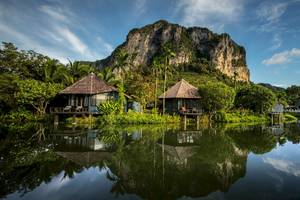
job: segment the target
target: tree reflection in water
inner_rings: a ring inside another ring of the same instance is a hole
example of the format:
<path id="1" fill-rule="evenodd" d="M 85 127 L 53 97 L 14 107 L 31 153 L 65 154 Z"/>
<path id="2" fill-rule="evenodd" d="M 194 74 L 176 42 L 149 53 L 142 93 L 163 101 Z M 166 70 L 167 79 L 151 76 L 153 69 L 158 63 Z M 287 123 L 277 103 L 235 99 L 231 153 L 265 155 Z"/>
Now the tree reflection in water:
<path id="1" fill-rule="evenodd" d="M 228 127 L 223 125 L 212 127 L 203 128 L 198 131 L 181 131 L 176 127 L 169 128 L 153 126 L 123 127 L 102 127 L 96 130 L 87 128 L 83 129 L 67 129 L 53 130 L 47 126 L 37 124 L 26 127 L 1 127 L 1 147 L 0 154 L 3 159 L 1 163 L 0 185 L 2 185 L 0 197 L 4 197 L 8 194 L 18 191 L 24 194 L 33 190 L 44 182 L 49 183 L 53 177 L 63 172 L 62 178 L 73 178 L 75 173 L 79 173 L 91 167 L 98 167 L 105 170 L 107 180 L 113 183 L 110 192 L 118 196 L 126 194 L 134 194 L 146 199 L 175 199 L 183 196 L 196 197 L 203 197 L 215 191 L 227 192 L 232 184 L 245 175 L 248 153 L 263 154 L 275 148 L 278 142 L 283 142 L 282 138 L 293 143 L 299 143 L 300 137 L 299 128 L 289 124 L 284 128 L 284 132 L 279 135 L 274 134 L 269 127 L 263 126 Z"/>

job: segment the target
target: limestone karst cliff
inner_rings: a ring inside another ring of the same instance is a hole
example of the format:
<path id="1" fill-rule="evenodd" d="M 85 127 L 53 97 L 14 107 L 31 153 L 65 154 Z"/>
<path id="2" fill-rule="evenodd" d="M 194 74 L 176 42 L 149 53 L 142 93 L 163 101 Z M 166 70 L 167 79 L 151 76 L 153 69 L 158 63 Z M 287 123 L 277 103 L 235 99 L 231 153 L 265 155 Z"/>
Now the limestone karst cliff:
<path id="1" fill-rule="evenodd" d="M 152 24 L 136 29 L 131 30 L 128 34 L 125 42 L 116 48 L 110 56 L 100 61 L 100 67 L 105 66 L 113 66 L 117 60 L 117 51 L 122 50 L 128 54 L 128 61 L 132 67 L 147 66 L 151 67 L 150 65 L 154 57 L 158 55 L 164 45 L 168 44 L 177 55 L 169 62 L 175 66 L 179 66 L 183 64 L 202 62 L 204 60 L 208 62 L 209 67 L 217 69 L 228 76 L 241 81 L 249 81 L 250 73 L 246 63 L 246 52 L 244 48 L 233 41 L 228 34 L 216 34 L 206 28 L 194 27 L 188 28 L 175 24 L 170 23 L 166 21 L 161 20 Z"/>

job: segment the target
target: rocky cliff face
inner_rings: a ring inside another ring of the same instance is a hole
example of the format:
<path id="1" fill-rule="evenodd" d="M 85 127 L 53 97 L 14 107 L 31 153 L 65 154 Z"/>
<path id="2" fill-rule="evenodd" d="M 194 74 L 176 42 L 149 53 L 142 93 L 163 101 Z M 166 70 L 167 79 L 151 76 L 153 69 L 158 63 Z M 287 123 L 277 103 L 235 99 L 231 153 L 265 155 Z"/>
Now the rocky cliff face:
<path id="1" fill-rule="evenodd" d="M 246 53 L 244 48 L 233 41 L 228 34 L 216 34 L 205 28 L 194 27 L 190 28 L 186 28 L 176 24 L 172 24 L 162 20 L 150 25 L 148 25 L 139 29 L 134 29 L 130 31 L 125 42 L 117 48 L 110 56 L 105 59 L 100 61 L 100 66 L 113 66 L 117 60 L 117 53 L 120 49 L 128 54 L 128 61 L 131 63 L 132 67 L 149 66 L 155 56 L 159 55 L 164 45 L 168 44 L 177 55 L 169 62 L 177 67 L 182 64 L 195 63 L 199 62 L 204 59 L 208 61 L 209 67 L 218 69 L 223 73 L 230 77 L 233 77 L 237 80 L 249 82 L 249 71 L 246 64 Z"/>

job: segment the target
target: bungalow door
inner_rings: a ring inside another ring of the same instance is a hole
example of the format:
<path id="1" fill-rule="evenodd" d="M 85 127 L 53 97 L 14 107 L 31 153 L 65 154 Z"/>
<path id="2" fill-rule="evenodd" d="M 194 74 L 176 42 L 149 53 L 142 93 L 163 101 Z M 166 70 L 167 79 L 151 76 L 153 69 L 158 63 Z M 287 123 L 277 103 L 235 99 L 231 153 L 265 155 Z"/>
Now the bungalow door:
<path id="1" fill-rule="evenodd" d="M 71 106 L 75 106 L 75 102 L 76 104 L 75 100 L 75 96 L 74 95 L 70 95 L 68 99 L 68 105 Z"/>
<path id="2" fill-rule="evenodd" d="M 83 106 L 83 101 L 85 99 L 81 96 L 77 96 L 76 101 L 76 106 Z"/>
<path id="3" fill-rule="evenodd" d="M 177 100 L 178 104 L 178 110 L 179 110 L 183 107 L 187 108 L 187 106 L 185 100 L 186 99 L 179 99 Z"/>

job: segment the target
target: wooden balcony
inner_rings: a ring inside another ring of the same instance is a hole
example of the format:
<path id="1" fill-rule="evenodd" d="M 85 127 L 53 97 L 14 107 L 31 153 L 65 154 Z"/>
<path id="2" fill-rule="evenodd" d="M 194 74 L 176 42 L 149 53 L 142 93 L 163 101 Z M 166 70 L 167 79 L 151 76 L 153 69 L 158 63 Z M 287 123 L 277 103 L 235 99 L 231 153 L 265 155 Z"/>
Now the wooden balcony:
<path id="1" fill-rule="evenodd" d="M 284 112 L 289 113 L 300 113 L 300 109 L 285 109 Z"/>
<path id="2" fill-rule="evenodd" d="M 67 106 L 65 107 L 50 107 L 50 113 L 57 114 L 97 114 L 94 112 L 90 112 L 88 107 L 74 106 Z"/>
<path id="3" fill-rule="evenodd" d="M 194 116 L 201 115 L 203 113 L 202 109 L 192 108 L 188 108 L 190 109 L 180 109 L 179 112 L 180 115 L 187 115 Z"/>

